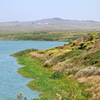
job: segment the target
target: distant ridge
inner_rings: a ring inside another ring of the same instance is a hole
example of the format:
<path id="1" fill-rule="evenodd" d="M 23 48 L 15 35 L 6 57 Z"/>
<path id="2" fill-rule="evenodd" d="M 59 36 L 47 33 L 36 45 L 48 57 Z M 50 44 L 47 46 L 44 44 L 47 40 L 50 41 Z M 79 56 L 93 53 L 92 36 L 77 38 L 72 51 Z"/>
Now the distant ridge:
<path id="1" fill-rule="evenodd" d="M 47 18 L 49 19 L 44 19 L 36 21 L 33 22 L 34 25 L 81 25 L 94 26 L 98 26 L 99 25 L 100 27 L 100 22 L 89 20 L 71 20 L 59 18 Z"/>
<path id="2" fill-rule="evenodd" d="M 22 31 L 26 31 L 24 32 L 29 31 L 60 31 L 75 30 L 98 30 L 96 31 L 100 30 L 100 22 L 96 21 L 88 20 L 72 20 L 59 18 L 55 17 L 57 18 L 51 18 L 43 19 L 35 21 L 30 21 L 22 22 L 18 21 L 4 22 L 0 22 L 0 33 L 1 31 L 4 32 L 9 31 L 13 32 L 17 31 L 15 32 L 19 31 L 17 32 Z"/>

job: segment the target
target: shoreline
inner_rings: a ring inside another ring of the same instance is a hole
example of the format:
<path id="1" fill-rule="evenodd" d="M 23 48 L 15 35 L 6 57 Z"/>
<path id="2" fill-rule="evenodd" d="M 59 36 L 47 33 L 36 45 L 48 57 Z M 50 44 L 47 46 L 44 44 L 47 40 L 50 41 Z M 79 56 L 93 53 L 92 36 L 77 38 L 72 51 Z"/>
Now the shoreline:
<path id="1" fill-rule="evenodd" d="M 53 74 L 53 70 L 50 69 L 43 66 L 43 60 L 42 62 L 39 58 L 31 56 L 29 54 L 30 51 L 25 52 L 23 51 L 22 50 L 21 55 L 16 54 L 15 57 L 16 57 L 19 64 L 25 66 L 18 69 L 18 73 L 22 75 L 24 77 L 33 79 L 35 80 L 33 80 L 29 82 L 28 82 L 27 86 L 33 90 L 35 90 L 40 92 L 43 93 L 38 96 L 40 97 L 32 100 L 55 100 L 57 98 L 57 94 L 58 94 L 63 98 L 67 98 L 64 100 L 68 99 L 71 100 L 72 97 L 75 96 L 74 99 L 75 100 L 84 100 L 85 98 L 84 94 L 81 84 L 80 84 L 74 80 L 72 80 L 64 75 L 63 76 L 61 79 L 55 79 L 51 78 L 52 74 Z M 67 96 L 65 95 L 66 93 L 67 95 Z"/>

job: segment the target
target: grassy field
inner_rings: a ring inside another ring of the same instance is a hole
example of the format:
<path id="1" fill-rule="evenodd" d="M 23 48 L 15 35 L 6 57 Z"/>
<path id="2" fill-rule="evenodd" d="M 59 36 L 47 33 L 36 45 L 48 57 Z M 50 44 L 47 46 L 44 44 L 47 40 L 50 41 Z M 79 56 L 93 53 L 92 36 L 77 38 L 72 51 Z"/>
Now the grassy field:
<path id="1" fill-rule="evenodd" d="M 38 31 L 36 32 L 10 32 L 6 33 L 8 32 L 4 33 L 0 32 L 0 40 L 27 40 L 42 41 L 68 41 L 75 40 L 75 39 L 80 37 L 84 35 L 89 33 L 93 33 L 93 31 L 67 31 L 57 32 L 41 31 L 40 32 Z"/>

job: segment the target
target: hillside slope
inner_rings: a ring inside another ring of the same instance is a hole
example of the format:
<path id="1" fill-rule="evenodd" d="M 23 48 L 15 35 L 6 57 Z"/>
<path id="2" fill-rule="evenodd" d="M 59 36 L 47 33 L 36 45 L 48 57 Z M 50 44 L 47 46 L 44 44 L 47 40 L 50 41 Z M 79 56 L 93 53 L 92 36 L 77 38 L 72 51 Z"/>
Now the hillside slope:
<path id="1" fill-rule="evenodd" d="M 76 40 L 75 40 L 68 44 L 66 44 L 63 46 L 61 46 L 46 50 L 28 50 L 16 53 L 14 56 L 17 56 L 20 63 L 21 64 L 25 65 L 24 67 L 19 69 L 19 73 L 23 75 L 24 77 L 33 78 L 33 77 L 36 78 L 27 85 L 34 90 L 42 91 L 44 93 L 39 97 L 41 98 L 33 99 L 34 100 L 100 100 L 100 54 L 100 33 L 93 33 L 91 34 L 85 35 L 85 36 Z"/>
<path id="2" fill-rule="evenodd" d="M 91 100 L 99 100 L 100 96 L 99 94 L 100 92 L 100 33 L 92 33 L 94 34 L 89 34 L 81 38 L 74 41 L 67 45 L 66 44 L 63 46 L 58 47 L 47 50 L 38 51 L 36 54 L 36 52 L 32 52 L 31 55 L 36 56 L 39 58 L 42 58 L 42 60 L 44 60 L 44 66 L 50 68 L 52 68 L 55 72 L 53 73 L 61 72 L 66 73 L 66 75 L 71 77 L 78 81 L 79 83 L 83 83 L 87 85 L 87 88 L 84 90 L 86 91 L 90 94 L 87 95 L 90 95 L 92 97 Z M 43 54 L 45 56 L 43 57 Z M 56 75 L 55 77 L 57 77 Z M 40 54 L 37 54 L 38 53 Z"/>

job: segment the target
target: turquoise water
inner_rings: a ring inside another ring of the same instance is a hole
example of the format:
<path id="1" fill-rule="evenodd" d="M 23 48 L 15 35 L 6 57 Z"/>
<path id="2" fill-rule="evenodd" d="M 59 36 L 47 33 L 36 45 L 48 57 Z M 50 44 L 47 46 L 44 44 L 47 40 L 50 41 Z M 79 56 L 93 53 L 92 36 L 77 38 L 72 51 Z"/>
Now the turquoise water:
<path id="1" fill-rule="evenodd" d="M 16 59 L 14 57 L 10 56 L 12 54 L 18 51 L 30 48 L 42 49 L 46 49 L 61 45 L 65 44 L 63 43 L 65 42 L 43 42 L 37 41 L 39 42 L 31 41 L 0 41 L 0 100 L 6 100 L 8 98 L 15 98 L 17 93 L 22 92 L 26 95 L 27 98 L 28 96 L 28 99 L 33 98 L 38 96 L 39 92 L 35 91 L 33 91 L 26 86 L 26 85 L 30 79 L 24 78 L 20 75 L 17 73 L 17 69 L 22 66 L 20 65 L 18 65 Z"/>

